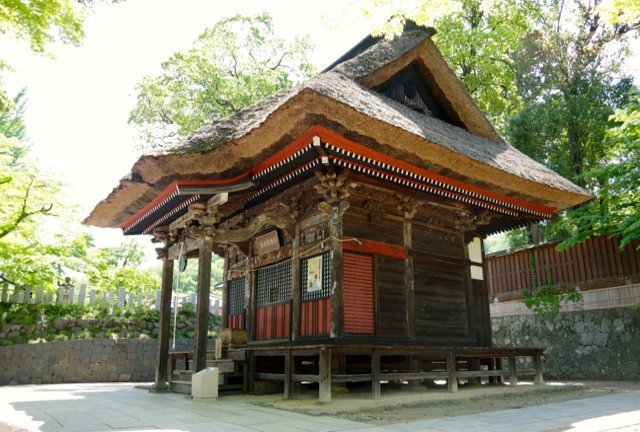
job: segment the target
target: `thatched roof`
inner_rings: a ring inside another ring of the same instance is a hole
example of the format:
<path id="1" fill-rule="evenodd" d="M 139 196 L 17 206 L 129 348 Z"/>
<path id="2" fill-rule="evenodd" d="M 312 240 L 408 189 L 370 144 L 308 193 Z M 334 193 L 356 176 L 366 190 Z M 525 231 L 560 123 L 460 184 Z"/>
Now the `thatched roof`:
<path id="1" fill-rule="evenodd" d="M 523 154 L 501 139 L 477 107 L 462 84 L 449 69 L 429 37 L 434 31 L 427 29 L 407 31 L 401 37 L 391 41 L 379 40 L 360 53 L 352 52 L 343 62 L 294 89 L 280 92 L 230 116 L 203 127 L 178 144 L 166 149 L 162 155 L 143 156 L 135 164 L 130 175 L 109 196 L 97 206 L 85 222 L 93 225 L 115 227 L 148 203 L 172 181 L 181 178 L 223 178 L 240 173 L 274 153 L 315 124 L 322 124 L 365 145 L 417 165 L 510 195 L 559 208 L 573 206 L 590 198 L 587 192 Z M 416 111 L 377 92 L 373 88 L 408 65 L 418 61 L 449 108 L 455 110 L 464 129 Z"/>

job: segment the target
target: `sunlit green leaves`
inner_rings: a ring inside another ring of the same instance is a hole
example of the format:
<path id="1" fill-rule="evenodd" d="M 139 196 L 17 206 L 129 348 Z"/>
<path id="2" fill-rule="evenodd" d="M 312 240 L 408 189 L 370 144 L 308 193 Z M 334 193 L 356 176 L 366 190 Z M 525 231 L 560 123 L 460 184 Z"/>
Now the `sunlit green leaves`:
<path id="1" fill-rule="evenodd" d="M 162 73 L 157 76 L 147 76 L 137 85 L 137 102 L 135 108 L 131 111 L 129 121 L 138 126 L 145 143 L 144 148 L 158 148 L 184 137 L 206 123 L 230 114 L 277 91 L 291 86 L 310 76 L 314 70 L 306 58 L 312 47 L 309 38 L 298 38 L 291 42 L 285 41 L 275 33 L 271 17 L 265 13 L 254 17 L 236 16 L 222 20 L 202 33 L 189 51 L 176 53 L 162 64 Z"/>

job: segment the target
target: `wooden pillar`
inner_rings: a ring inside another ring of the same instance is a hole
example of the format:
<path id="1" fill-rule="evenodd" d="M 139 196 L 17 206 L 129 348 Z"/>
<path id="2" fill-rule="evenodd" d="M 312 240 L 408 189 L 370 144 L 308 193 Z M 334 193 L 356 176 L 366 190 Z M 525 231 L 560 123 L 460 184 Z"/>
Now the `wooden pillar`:
<path id="1" fill-rule="evenodd" d="M 194 354 L 194 373 L 206 368 L 206 360 L 208 336 L 210 283 L 211 277 L 211 265 L 213 242 L 213 238 L 205 234 L 200 242 L 199 255 L 198 280 L 197 315 L 196 324 Z"/>
<path id="2" fill-rule="evenodd" d="M 493 344 L 490 311 L 490 305 L 489 292 L 487 279 L 488 271 L 487 272 L 484 244 L 484 240 L 480 238 L 483 277 L 482 290 L 482 304 L 481 308 L 483 317 L 482 322 L 482 327 L 483 333 L 481 342 L 483 346 L 491 347 Z"/>
<path id="3" fill-rule="evenodd" d="M 542 366 L 541 358 L 541 354 L 535 354 L 533 357 L 534 367 L 536 371 L 535 382 L 535 384 L 539 384 L 540 385 L 544 383 L 543 377 Z"/>
<path id="4" fill-rule="evenodd" d="M 296 224 L 292 246 L 292 250 L 291 254 L 292 258 L 291 267 L 292 287 L 291 332 L 291 340 L 297 340 L 300 335 L 300 321 L 301 299 L 301 261 L 299 257 L 300 245 L 300 228 L 299 224 Z"/>
<path id="5" fill-rule="evenodd" d="M 174 261 L 168 258 L 166 248 L 163 252 L 162 261 L 163 265 L 162 270 L 161 295 L 158 339 L 155 378 L 155 382 L 151 390 L 155 392 L 169 391 L 169 382 L 172 378 L 168 376 L 169 338 L 171 315 L 171 307 L 173 279 Z"/>
<path id="6" fill-rule="evenodd" d="M 510 377 L 510 385 L 512 386 L 516 386 L 517 384 L 517 379 L 516 362 L 516 358 L 514 354 L 510 353 L 508 357 L 508 361 Z"/>
<path id="7" fill-rule="evenodd" d="M 404 261 L 404 271 L 405 293 L 406 315 L 407 336 L 414 339 L 416 334 L 415 309 L 414 278 L 413 262 L 413 258 L 410 253 L 412 246 L 412 225 L 410 220 L 408 220 L 403 223 L 403 229 L 404 245 L 407 250 L 407 255 Z"/>
<path id="8" fill-rule="evenodd" d="M 372 396 L 375 401 L 381 398 L 380 372 L 381 372 L 380 358 L 380 354 L 378 350 L 374 348 L 371 358 L 371 366 L 372 388 Z"/>
<path id="9" fill-rule="evenodd" d="M 228 284 L 229 257 L 229 248 L 226 246 L 224 254 L 223 280 L 222 297 L 221 324 L 221 328 L 224 329 L 228 328 L 229 295 Z"/>
<path id="10" fill-rule="evenodd" d="M 344 302 L 343 269 L 343 250 L 341 241 L 343 234 L 343 226 L 342 215 L 348 205 L 347 201 L 331 206 L 330 225 L 330 240 L 331 280 L 330 279 L 331 293 L 331 332 L 330 336 L 333 338 L 340 338 L 344 336 Z"/>
<path id="11" fill-rule="evenodd" d="M 324 403 L 331 402 L 331 348 L 321 348 L 319 355 L 319 402 Z"/>
<path id="12" fill-rule="evenodd" d="M 247 276 L 246 278 L 248 286 L 248 298 L 245 297 L 246 301 L 245 308 L 247 312 L 246 322 L 247 336 L 247 341 L 254 341 L 256 338 L 256 329 L 257 325 L 256 321 L 257 315 L 256 305 L 257 301 L 257 290 L 255 273 L 253 263 L 252 265 L 253 247 L 253 242 L 249 242 L 247 261 Z"/>
<path id="13" fill-rule="evenodd" d="M 293 386 L 292 378 L 291 376 L 295 373 L 294 368 L 294 357 L 293 357 L 290 349 L 285 350 L 284 367 L 284 400 L 289 400 L 292 394 Z"/>
<path id="14" fill-rule="evenodd" d="M 447 356 L 447 366 L 448 378 L 447 383 L 449 392 L 457 392 L 458 388 L 457 371 L 456 372 L 457 367 L 455 354 L 451 350 Z"/>

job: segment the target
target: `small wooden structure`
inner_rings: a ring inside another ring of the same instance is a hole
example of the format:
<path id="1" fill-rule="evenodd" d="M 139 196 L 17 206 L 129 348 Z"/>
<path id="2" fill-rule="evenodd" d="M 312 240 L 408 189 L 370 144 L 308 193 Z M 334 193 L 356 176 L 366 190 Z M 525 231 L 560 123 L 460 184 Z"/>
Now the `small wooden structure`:
<path id="1" fill-rule="evenodd" d="M 590 197 L 585 191 L 532 160 L 502 140 L 447 65 L 431 40 L 433 29 L 410 26 L 394 41 L 368 37 L 319 75 L 295 89 L 284 91 L 201 129 L 160 155 L 141 156 L 128 177 L 91 213 L 86 222 L 96 226 L 121 227 L 127 235 L 150 234 L 164 246 L 158 250 L 163 263 L 163 294 L 157 388 L 166 384 L 168 320 L 173 264 L 182 250 L 189 258 L 199 258 L 199 297 L 208 298 L 212 252 L 225 257 L 223 326 L 248 331 L 249 385 L 256 379 L 283 380 L 287 398 L 293 382 L 318 381 L 321 401 L 331 400 L 331 383 L 371 381 L 375 398 L 380 395 L 380 380 L 448 379 L 451 391 L 460 379 L 515 377 L 516 356 L 533 356 L 537 380 L 541 381 L 540 350 L 492 348 L 487 290 L 484 279 L 482 239 L 487 235 L 551 217 L 555 211 L 581 203 Z M 194 358 L 196 371 L 204 368 L 207 342 L 207 304 L 198 305 L 199 316 Z M 510 373 L 502 367 L 502 358 L 510 359 Z"/>

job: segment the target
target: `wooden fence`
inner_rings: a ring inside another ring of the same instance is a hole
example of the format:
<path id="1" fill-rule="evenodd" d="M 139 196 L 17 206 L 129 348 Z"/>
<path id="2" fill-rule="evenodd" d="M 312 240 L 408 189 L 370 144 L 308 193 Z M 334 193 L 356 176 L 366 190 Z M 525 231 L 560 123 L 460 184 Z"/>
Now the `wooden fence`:
<path id="1" fill-rule="evenodd" d="M 634 283 L 640 281 L 640 242 L 634 241 L 620 251 L 618 238 L 594 237 L 570 249 L 560 252 L 556 250 L 556 244 L 546 244 L 512 252 L 501 253 L 486 256 L 486 276 L 490 298 L 502 301 L 521 298 L 523 290 L 545 285 L 550 285 L 587 290 Z"/>
<path id="2" fill-rule="evenodd" d="M 3 302 L 33 304 L 74 304 L 98 308 L 118 307 L 123 308 L 153 308 L 159 311 L 160 307 L 161 290 L 157 290 L 154 294 L 141 294 L 127 293 L 125 289 L 121 288 L 116 291 L 99 292 L 94 289 L 88 289 L 86 284 L 82 284 L 77 288 L 73 286 L 67 287 L 59 287 L 56 293 L 45 291 L 41 288 L 33 289 L 29 287 L 23 289 L 17 288 L 11 290 L 5 283 L 1 288 L 0 300 Z M 194 293 L 190 295 L 174 296 L 172 302 L 172 307 L 179 308 L 186 304 L 197 305 L 197 297 Z M 221 299 L 216 297 L 209 297 L 211 311 L 216 315 L 221 315 Z"/>

